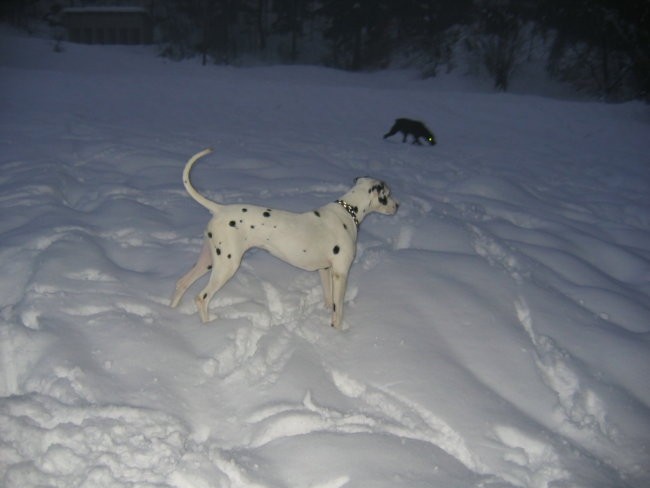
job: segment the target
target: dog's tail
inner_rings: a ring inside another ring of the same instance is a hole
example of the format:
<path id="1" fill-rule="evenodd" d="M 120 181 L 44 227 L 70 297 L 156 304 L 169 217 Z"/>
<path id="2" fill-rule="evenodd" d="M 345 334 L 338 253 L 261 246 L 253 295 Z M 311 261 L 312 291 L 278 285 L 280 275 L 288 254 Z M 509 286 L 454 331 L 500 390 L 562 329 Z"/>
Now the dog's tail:
<path id="1" fill-rule="evenodd" d="M 183 183 L 186 190 L 193 199 L 213 213 L 217 212 L 221 206 L 217 203 L 210 200 L 199 193 L 192 185 L 190 179 L 190 172 L 193 166 L 199 159 L 213 151 L 212 148 L 208 148 L 195 154 L 187 161 L 183 171 Z"/>

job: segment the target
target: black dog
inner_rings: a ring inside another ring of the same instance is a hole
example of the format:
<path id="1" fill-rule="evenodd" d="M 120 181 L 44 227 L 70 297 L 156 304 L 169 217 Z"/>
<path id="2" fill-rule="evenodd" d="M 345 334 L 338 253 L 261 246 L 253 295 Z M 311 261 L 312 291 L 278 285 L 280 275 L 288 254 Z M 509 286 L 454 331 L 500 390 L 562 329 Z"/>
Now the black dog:
<path id="1" fill-rule="evenodd" d="M 399 132 L 403 134 L 403 142 L 407 141 L 407 135 L 412 135 L 414 139 L 412 144 L 421 144 L 419 139 L 422 137 L 431 145 L 435 145 L 436 141 L 433 134 L 422 122 L 404 118 L 397 118 L 389 132 L 382 137 L 385 139 Z"/>

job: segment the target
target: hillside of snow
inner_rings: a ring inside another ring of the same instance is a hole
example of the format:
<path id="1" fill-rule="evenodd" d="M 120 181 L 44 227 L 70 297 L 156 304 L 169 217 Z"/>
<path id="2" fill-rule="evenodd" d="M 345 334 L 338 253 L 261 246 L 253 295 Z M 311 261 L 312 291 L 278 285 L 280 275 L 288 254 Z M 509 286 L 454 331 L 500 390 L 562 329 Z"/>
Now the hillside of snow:
<path id="1" fill-rule="evenodd" d="M 436 79 L 421 82 L 406 72 L 351 74 L 313 67 L 234 68 L 165 62 L 147 48 L 65 45 L 64 53 L 54 53 L 51 43 L 0 30 L 0 487 L 323 488 L 362 487 L 600 488 L 650 486 L 650 111 L 640 103 L 612 105 L 474 90 Z M 306 212 L 342 196 L 358 175 L 385 179 L 401 206 L 396 216 L 372 215 L 363 222 L 346 297 L 344 332 L 330 328 L 318 274 L 298 270 L 257 249 L 249 252 L 237 274 L 211 301 L 212 323 L 202 325 L 192 299 L 206 281 L 194 285 L 177 310 L 168 307 L 175 281 L 195 263 L 209 214 L 185 194 L 180 175 L 188 157 L 207 146 L 215 151 L 196 165 L 192 182 L 208 197 L 224 203 L 242 202 Z M 421 119 L 434 131 L 439 145 L 421 147 L 382 137 L 397 116 Z"/>

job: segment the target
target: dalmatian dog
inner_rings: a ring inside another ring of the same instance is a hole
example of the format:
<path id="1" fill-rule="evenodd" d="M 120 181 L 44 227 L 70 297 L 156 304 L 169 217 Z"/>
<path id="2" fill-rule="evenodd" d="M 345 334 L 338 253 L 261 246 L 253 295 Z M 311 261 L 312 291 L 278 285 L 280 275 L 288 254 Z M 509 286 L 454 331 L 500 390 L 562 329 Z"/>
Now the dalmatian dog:
<path id="1" fill-rule="evenodd" d="M 339 199 L 310 212 L 296 213 L 245 204 L 223 205 L 210 200 L 199 193 L 191 184 L 190 172 L 194 164 L 201 158 L 213 151 L 206 149 L 192 156 L 185 165 L 183 173 L 183 183 L 190 196 L 213 214 L 206 228 L 202 249 L 194 267 L 178 280 L 170 305 L 176 307 L 188 288 L 199 278 L 210 271 L 209 283 L 198 295 L 195 300 L 202 322 L 209 322 L 208 305 L 212 297 L 236 272 L 246 251 L 254 247 L 264 249 L 283 261 L 304 270 L 319 272 L 323 288 L 326 307 L 332 311 L 331 325 L 338 329 L 342 328 L 344 298 L 349 271 L 356 253 L 356 244 L 359 225 L 368 214 L 375 212 L 387 215 L 395 215 L 399 203 L 393 198 L 387 185 L 381 181 L 367 177 L 357 178 L 353 187 Z"/>

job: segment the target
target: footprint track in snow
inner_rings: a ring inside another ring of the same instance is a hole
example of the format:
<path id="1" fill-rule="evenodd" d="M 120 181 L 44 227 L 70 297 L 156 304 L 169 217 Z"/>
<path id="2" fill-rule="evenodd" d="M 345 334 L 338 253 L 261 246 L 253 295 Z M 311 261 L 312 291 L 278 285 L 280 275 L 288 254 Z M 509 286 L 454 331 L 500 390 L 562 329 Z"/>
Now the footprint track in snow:
<path id="1" fill-rule="evenodd" d="M 487 473 L 487 469 L 471 452 L 460 435 L 441 419 L 428 409 L 405 397 L 382 388 L 364 384 L 353 379 L 343 372 L 331 369 L 330 374 L 331 381 L 339 392 L 354 401 L 356 409 L 340 410 L 318 405 L 308 390 L 301 404 L 288 404 L 272 405 L 254 412 L 246 421 L 254 427 L 251 442 L 252 447 L 260 447 L 277 440 L 319 432 L 390 435 L 400 439 L 416 440 L 434 445 L 448 453 L 472 471 L 481 474 Z"/>
<path id="2" fill-rule="evenodd" d="M 362 406 L 362 411 L 367 412 L 373 417 L 379 419 L 377 424 L 382 426 L 380 431 L 400 437 L 423 441 L 437 446 L 455 458 L 469 469 L 477 473 L 485 473 L 486 469 L 480 461 L 475 458 L 460 435 L 442 419 L 433 412 L 405 396 L 381 387 L 364 384 L 339 371 L 331 370 L 331 376 L 333 382 L 339 391 L 350 398 L 360 401 Z"/>
<path id="3" fill-rule="evenodd" d="M 578 368 L 573 365 L 574 360 L 569 353 L 561 349 L 551 337 L 538 334 L 534 331 L 532 315 L 529 306 L 523 298 L 519 298 L 515 303 L 517 318 L 529 337 L 534 349 L 535 363 L 542 376 L 544 383 L 556 394 L 558 401 L 559 411 L 566 422 L 580 430 L 588 429 L 597 437 L 604 437 L 613 439 L 616 435 L 616 429 L 609 424 L 606 419 L 606 410 L 601 400 L 593 390 L 584 384 L 577 372 Z"/>
<path id="4" fill-rule="evenodd" d="M 522 259 L 517 256 L 517 252 L 484 231 L 473 225 L 468 224 L 468 227 L 474 239 L 473 245 L 476 253 L 483 258 L 492 266 L 497 266 L 503 268 L 512 278 L 517 284 L 521 284 L 531 275 L 527 268 L 522 263 Z"/>
<path id="5" fill-rule="evenodd" d="M 504 461 L 508 463 L 509 469 L 504 471 L 506 480 L 517 486 L 542 487 L 561 485 L 569 478 L 569 474 L 561 465 L 560 457 L 552 446 L 545 442 L 529 435 L 514 427 L 496 425 L 493 430 L 495 442 L 501 444 L 505 449 Z"/>
<path id="6" fill-rule="evenodd" d="M 50 486 L 77 486 L 82 479 L 89 485 L 107 485 L 116 486 L 128 481 L 142 485 L 162 485 L 182 458 L 188 433 L 185 427 L 168 415 L 150 410 L 119 406 L 97 406 L 91 409 L 84 406 L 77 407 L 43 395 L 34 394 L 7 398 L 0 405 L 0 424 L 6 456 L 0 464 L 5 468 L 7 488 L 15 486 L 13 479 L 20 480 L 20 476 L 11 476 L 12 471 L 20 472 L 21 466 L 31 466 L 34 477 L 29 480 L 35 485 Z"/>
<path id="7" fill-rule="evenodd" d="M 266 281 L 258 281 L 257 285 L 264 296 L 263 301 L 222 297 L 215 300 L 217 319 L 243 320 L 248 323 L 238 326 L 230 336 L 226 346 L 204 362 L 202 368 L 204 374 L 209 377 L 217 376 L 223 379 L 244 377 L 251 381 L 273 382 L 281 372 L 285 364 L 292 356 L 294 344 L 290 337 L 297 335 L 308 342 L 314 342 L 317 332 L 310 333 L 309 328 L 315 324 L 301 325 L 320 311 L 323 311 L 321 286 L 310 278 L 304 279 L 299 278 L 292 287 L 298 289 L 291 293 L 283 293 L 281 289 Z"/>

